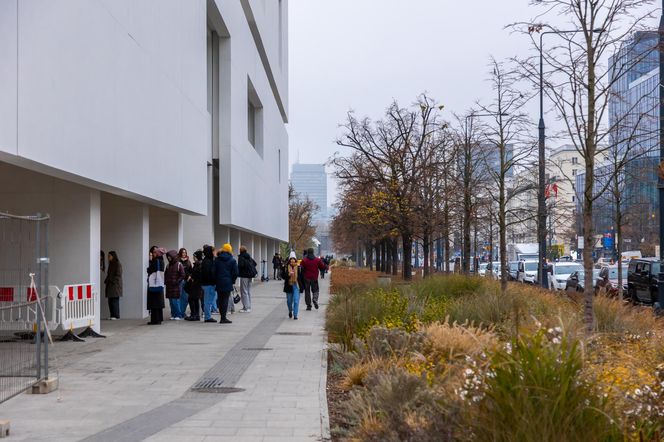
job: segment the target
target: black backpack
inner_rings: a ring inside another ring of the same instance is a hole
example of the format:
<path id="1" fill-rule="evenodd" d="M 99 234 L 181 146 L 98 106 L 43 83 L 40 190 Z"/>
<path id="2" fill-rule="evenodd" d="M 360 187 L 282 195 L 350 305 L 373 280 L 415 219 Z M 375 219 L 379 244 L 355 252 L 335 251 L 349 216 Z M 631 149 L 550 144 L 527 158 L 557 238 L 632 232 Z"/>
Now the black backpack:
<path id="1" fill-rule="evenodd" d="M 257 269 L 257 265 L 256 261 L 252 258 L 251 258 L 249 267 L 250 273 L 252 278 L 256 276 L 257 276 L 258 272 Z"/>

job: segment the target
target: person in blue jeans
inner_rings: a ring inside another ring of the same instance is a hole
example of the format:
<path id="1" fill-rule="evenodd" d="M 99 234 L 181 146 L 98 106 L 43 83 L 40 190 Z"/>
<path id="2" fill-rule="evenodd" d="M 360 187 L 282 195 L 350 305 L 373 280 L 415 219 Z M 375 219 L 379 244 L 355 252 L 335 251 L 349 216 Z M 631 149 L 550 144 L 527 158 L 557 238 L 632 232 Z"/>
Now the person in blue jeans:
<path id="1" fill-rule="evenodd" d="M 189 295 L 184 289 L 186 281 L 190 278 L 191 273 L 193 266 L 188 256 L 188 252 L 185 248 L 181 248 L 178 253 L 178 259 L 181 263 L 184 268 L 185 272 L 185 279 L 181 282 L 180 293 L 180 311 L 182 319 L 186 316 L 186 310 L 189 304 Z"/>
<path id="2" fill-rule="evenodd" d="M 289 313 L 289 318 L 298 319 L 299 303 L 303 276 L 295 254 L 295 252 L 291 252 L 288 261 L 282 270 L 282 277 L 284 281 L 284 291 L 287 296 L 287 305 Z"/>
<path id="3" fill-rule="evenodd" d="M 209 323 L 216 323 L 217 321 L 211 318 L 211 312 L 213 304 L 216 303 L 216 278 L 214 268 L 214 248 L 209 245 L 204 245 L 203 252 L 204 257 L 201 265 L 203 300 L 204 322 Z"/>

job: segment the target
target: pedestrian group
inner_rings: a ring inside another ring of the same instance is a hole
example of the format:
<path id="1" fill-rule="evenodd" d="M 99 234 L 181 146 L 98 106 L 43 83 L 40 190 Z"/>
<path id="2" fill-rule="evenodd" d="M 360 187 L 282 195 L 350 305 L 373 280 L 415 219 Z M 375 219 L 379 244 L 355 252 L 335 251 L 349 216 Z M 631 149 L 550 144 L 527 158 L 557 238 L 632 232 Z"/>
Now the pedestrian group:
<path id="1" fill-rule="evenodd" d="M 206 245 L 194 253 L 192 263 L 185 248 L 167 251 L 159 246 L 152 246 L 149 251 L 149 264 L 147 270 L 147 308 L 150 313 L 149 325 L 161 325 L 164 320 L 165 299 L 168 299 L 171 320 L 202 321 L 209 323 L 218 323 L 212 317 L 213 313 L 220 313 L 219 324 L 232 324 L 227 314 L 235 311 L 234 304 L 242 302 L 241 313 L 250 313 L 252 308 L 251 289 L 252 279 L 258 275 L 257 264 L 245 246 L 241 246 L 236 261 L 231 244 L 226 243 L 217 252 L 212 245 Z M 314 249 L 308 248 L 300 261 L 292 250 L 286 261 L 277 251 L 272 259 L 274 280 L 284 280 L 283 291 L 286 297 L 289 318 L 298 319 L 300 295 L 303 291 L 305 295 L 306 310 L 319 309 L 319 274 L 322 279 L 329 266 L 326 258 L 314 256 Z M 102 250 L 100 258 L 100 269 L 107 272 L 104 281 L 111 320 L 120 319 L 120 298 L 122 294 L 122 266 L 115 250 L 108 252 L 108 266 L 106 271 L 105 255 Z M 238 295 L 235 287 L 238 279 L 240 290 Z"/>

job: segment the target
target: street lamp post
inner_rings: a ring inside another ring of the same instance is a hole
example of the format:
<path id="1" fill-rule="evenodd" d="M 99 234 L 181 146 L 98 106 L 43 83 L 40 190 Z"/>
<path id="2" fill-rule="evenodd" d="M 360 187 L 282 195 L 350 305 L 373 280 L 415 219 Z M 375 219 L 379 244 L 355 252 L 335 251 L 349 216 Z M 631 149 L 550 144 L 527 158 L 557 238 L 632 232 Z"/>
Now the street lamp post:
<path id="1" fill-rule="evenodd" d="M 544 260 L 546 256 L 546 223 L 547 213 L 545 197 L 545 163 L 546 159 L 545 150 L 545 125 L 543 115 L 544 110 L 543 105 L 543 37 L 548 34 L 574 34 L 582 32 L 584 30 L 556 30 L 541 32 L 541 26 L 531 28 L 534 31 L 540 32 L 539 59 L 539 96 L 540 116 L 538 126 L 539 137 L 538 140 L 538 156 L 539 160 L 538 179 L 538 211 L 537 222 L 538 254 L 538 273 L 539 283 L 542 287 L 547 288 L 547 282 L 544 277 Z M 594 29 L 592 33 L 600 33 L 604 29 Z"/>
<path id="2" fill-rule="evenodd" d="M 660 265 L 660 271 L 658 275 L 658 301 L 655 305 L 655 310 L 658 315 L 662 314 L 662 308 L 664 305 L 664 266 L 661 264 L 664 259 L 664 176 L 661 175 L 664 173 L 664 112 L 663 89 L 662 84 L 664 80 L 664 0 L 662 0 L 662 8 L 660 22 L 658 32 L 659 72 L 659 82 L 660 84 L 658 97 L 659 101 L 659 133 L 660 155 L 660 166 L 658 183 L 659 209 L 659 238 L 660 249 L 659 253 Z"/>

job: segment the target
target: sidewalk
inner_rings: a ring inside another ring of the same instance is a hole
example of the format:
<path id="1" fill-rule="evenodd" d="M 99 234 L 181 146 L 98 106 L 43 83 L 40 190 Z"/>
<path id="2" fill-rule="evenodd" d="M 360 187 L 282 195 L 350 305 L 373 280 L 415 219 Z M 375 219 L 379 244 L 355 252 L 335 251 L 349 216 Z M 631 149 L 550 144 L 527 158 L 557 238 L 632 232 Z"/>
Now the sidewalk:
<path id="1" fill-rule="evenodd" d="M 325 392 L 326 380 L 326 363 L 324 321 L 329 279 L 321 280 L 321 309 L 308 312 L 302 296 L 298 321 L 288 319 L 281 281 L 253 285 L 252 313 L 246 314 L 236 313 L 228 317 L 234 322 L 228 325 L 168 321 L 157 327 L 145 326 L 146 321 L 103 321 L 102 328 L 108 339 L 87 339 L 85 343 L 56 343 L 54 354 L 58 358 L 60 391 L 45 396 L 21 395 L 0 406 L 0 419 L 11 420 L 11 441 L 266 441 L 314 441 L 328 439 L 329 429 Z M 192 387 L 199 387 L 209 392 L 192 391 Z"/>

